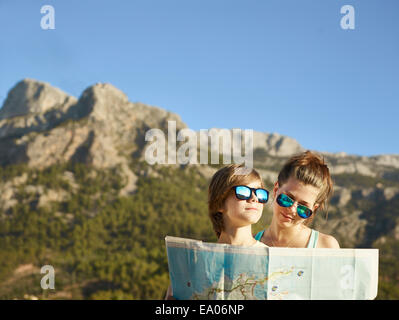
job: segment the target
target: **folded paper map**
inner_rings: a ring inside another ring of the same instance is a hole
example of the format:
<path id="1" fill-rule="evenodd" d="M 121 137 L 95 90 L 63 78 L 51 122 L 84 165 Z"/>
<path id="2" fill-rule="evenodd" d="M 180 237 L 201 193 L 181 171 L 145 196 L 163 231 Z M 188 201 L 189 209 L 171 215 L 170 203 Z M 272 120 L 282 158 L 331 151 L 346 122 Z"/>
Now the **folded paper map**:
<path id="1" fill-rule="evenodd" d="M 204 299 L 208 300 L 229 299 L 261 300 L 292 299 L 373 299 L 377 296 L 378 276 L 378 249 L 319 249 L 297 248 L 263 247 L 247 247 L 205 242 L 168 236 L 165 238 L 168 258 L 169 272 L 172 285 L 173 295 L 176 299 Z"/>

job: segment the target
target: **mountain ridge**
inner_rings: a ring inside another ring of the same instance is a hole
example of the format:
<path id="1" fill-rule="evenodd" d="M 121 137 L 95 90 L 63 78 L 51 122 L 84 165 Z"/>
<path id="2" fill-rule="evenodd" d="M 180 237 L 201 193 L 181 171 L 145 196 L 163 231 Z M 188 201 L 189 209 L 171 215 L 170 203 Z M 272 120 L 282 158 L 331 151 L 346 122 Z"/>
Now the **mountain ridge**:
<path id="1" fill-rule="evenodd" d="M 167 121 L 177 121 L 176 130 L 188 128 L 178 115 L 158 107 L 154 107 L 140 102 L 130 102 L 124 93 L 109 83 L 98 83 L 86 88 L 78 99 L 46 83 L 30 79 L 24 79 L 16 84 L 10 91 L 0 111 L 0 151 L 2 143 L 9 149 L 16 148 L 9 153 L 16 156 L 0 157 L 0 164 L 15 163 L 22 161 L 27 161 L 33 165 L 47 165 L 54 163 L 49 155 L 47 163 L 42 156 L 35 162 L 35 153 L 29 151 L 29 143 L 35 143 L 41 145 L 45 148 L 46 140 L 54 141 L 64 135 L 69 142 L 69 149 L 74 146 L 74 152 L 68 149 L 66 144 L 58 154 L 53 156 L 59 160 L 67 161 L 74 157 L 79 157 L 76 153 L 77 148 L 85 144 L 95 144 L 101 150 L 109 152 L 109 156 L 100 157 L 92 152 L 91 157 L 86 157 L 86 161 L 94 161 L 95 165 L 102 167 L 109 167 L 114 156 L 116 164 L 122 160 L 117 157 L 120 151 L 126 155 L 128 150 L 132 153 L 145 146 L 144 132 L 152 128 L 159 128 L 165 132 L 167 128 Z M 367 157 L 347 154 L 342 152 L 337 153 L 319 152 L 324 156 L 332 160 L 333 169 L 338 173 L 348 173 L 358 172 L 365 175 L 374 176 L 373 166 L 377 165 L 395 168 L 399 168 L 399 154 L 390 155 L 386 154 Z M 305 150 L 294 138 L 275 133 L 270 133 L 254 131 L 254 150 L 263 149 L 269 156 L 286 157 Z M 348 167 L 348 161 L 342 159 L 365 163 Z M 79 121 L 84 122 L 80 126 Z M 15 138 L 19 138 L 14 144 Z"/>

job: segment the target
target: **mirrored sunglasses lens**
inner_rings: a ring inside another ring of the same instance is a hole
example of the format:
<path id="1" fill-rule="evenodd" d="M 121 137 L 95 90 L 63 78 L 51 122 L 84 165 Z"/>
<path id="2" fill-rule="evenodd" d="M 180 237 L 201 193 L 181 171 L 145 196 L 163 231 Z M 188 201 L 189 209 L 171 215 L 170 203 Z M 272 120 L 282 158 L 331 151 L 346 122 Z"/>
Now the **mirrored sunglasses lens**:
<path id="1" fill-rule="evenodd" d="M 235 192 L 238 199 L 245 200 L 249 199 L 251 196 L 251 190 L 247 187 L 243 186 L 239 186 L 235 188 Z"/>
<path id="2" fill-rule="evenodd" d="M 301 218 L 306 219 L 310 217 L 312 213 L 312 211 L 308 208 L 304 206 L 300 206 L 300 204 L 297 208 L 297 212 L 298 214 Z"/>
<path id="3" fill-rule="evenodd" d="M 287 196 L 284 194 L 280 194 L 277 198 L 277 202 L 280 206 L 285 207 L 291 207 L 293 204 L 294 203 L 292 199 L 291 199 Z"/>
<path id="4" fill-rule="evenodd" d="M 262 203 L 266 203 L 268 200 L 268 192 L 266 190 L 262 189 L 258 189 L 257 191 L 256 189 L 256 197 L 257 197 L 259 202 Z"/>

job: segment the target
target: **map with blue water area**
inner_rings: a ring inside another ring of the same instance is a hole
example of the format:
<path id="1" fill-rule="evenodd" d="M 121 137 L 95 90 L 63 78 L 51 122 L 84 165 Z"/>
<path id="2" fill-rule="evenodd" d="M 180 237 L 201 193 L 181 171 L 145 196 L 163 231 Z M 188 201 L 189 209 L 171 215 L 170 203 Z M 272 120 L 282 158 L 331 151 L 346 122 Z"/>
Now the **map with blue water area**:
<path id="1" fill-rule="evenodd" d="M 197 240 L 172 237 L 167 236 L 165 240 L 167 249 L 170 279 L 172 283 L 173 295 L 176 299 L 213 300 L 271 300 L 298 299 L 302 300 L 317 299 L 374 299 L 377 293 L 378 277 L 378 249 L 318 249 L 296 248 L 246 247 L 214 243 L 208 243 Z"/>

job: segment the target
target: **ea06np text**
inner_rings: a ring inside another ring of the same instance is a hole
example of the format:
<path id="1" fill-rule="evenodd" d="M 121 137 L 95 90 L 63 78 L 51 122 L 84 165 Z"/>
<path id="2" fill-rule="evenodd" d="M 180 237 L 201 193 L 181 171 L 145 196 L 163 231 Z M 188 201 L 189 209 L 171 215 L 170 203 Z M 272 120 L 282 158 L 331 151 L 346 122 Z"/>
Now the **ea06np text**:
<path id="1" fill-rule="evenodd" d="M 226 314 L 233 315 L 240 314 L 240 312 L 244 309 L 244 305 L 219 305 L 215 304 L 217 305 L 200 305 L 200 314 L 205 315 L 211 314 L 213 315 L 217 315 L 221 314 L 226 315 Z"/>

